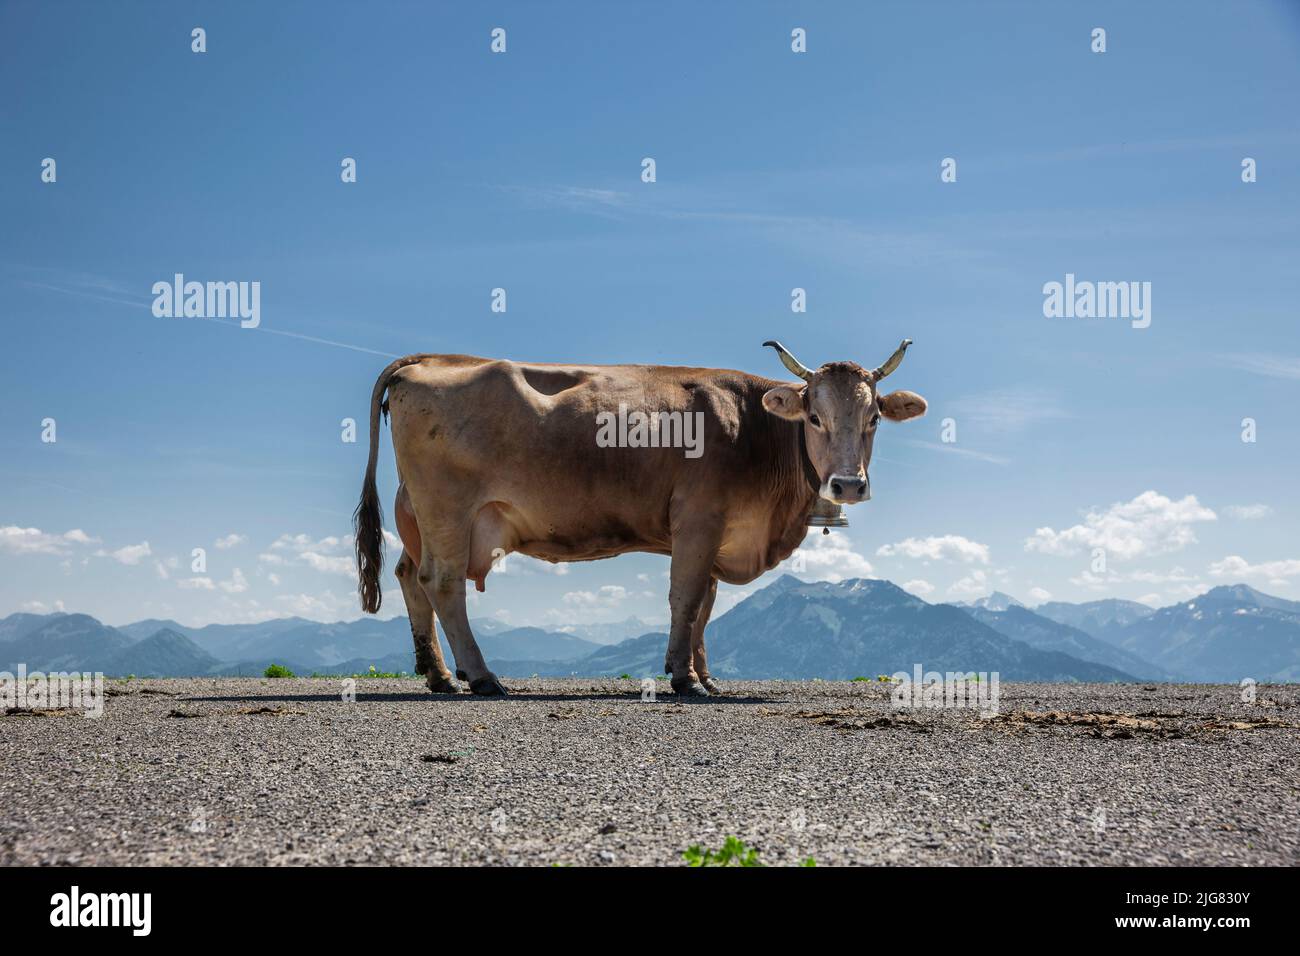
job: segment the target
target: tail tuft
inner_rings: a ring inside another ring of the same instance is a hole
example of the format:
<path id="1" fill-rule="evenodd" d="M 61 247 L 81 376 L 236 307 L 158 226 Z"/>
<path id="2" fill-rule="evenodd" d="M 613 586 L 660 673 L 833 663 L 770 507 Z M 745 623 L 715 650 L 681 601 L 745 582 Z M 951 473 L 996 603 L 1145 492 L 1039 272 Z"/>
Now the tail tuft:
<path id="1" fill-rule="evenodd" d="M 374 614 L 379 611 L 382 601 L 380 578 L 384 558 L 383 517 L 375 482 L 374 470 L 370 469 L 367 473 L 360 500 L 353 517 L 354 536 L 359 583 L 358 587 L 363 611 Z"/>

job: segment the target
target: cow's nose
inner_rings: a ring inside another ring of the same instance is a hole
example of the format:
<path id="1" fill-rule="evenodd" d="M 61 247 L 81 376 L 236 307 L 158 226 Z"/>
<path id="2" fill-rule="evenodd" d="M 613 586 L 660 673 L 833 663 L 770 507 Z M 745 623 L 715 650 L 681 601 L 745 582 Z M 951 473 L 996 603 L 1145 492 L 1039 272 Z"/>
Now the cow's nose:
<path id="1" fill-rule="evenodd" d="M 870 490 L 869 481 L 866 477 L 833 475 L 830 479 L 829 484 L 832 495 L 838 502 L 846 503 L 870 500 Z"/>

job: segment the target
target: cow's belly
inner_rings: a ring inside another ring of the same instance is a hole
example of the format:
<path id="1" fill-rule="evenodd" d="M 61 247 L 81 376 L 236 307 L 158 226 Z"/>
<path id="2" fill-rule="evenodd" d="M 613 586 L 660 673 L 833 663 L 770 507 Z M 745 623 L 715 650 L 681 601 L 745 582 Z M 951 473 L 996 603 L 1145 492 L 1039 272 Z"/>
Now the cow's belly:
<path id="1" fill-rule="evenodd" d="M 786 546 L 774 541 L 767 523 L 755 521 L 729 526 L 725 535 L 715 563 L 715 576 L 725 583 L 739 585 L 746 584 L 774 568 L 792 554 L 797 544 Z"/>
<path id="2" fill-rule="evenodd" d="M 623 517 L 588 508 L 581 514 L 557 515 L 545 508 L 495 500 L 479 508 L 471 524 L 470 552 L 466 575 L 483 591 L 488 574 L 508 555 L 517 553 L 556 563 L 598 560 L 632 552 L 671 555 L 672 538 L 666 527 L 653 528 L 649 534 L 638 530 Z M 791 556 L 798 543 L 774 543 L 765 521 L 749 521 L 728 525 L 714 567 L 714 575 L 726 584 L 747 584 Z M 419 532 L 403 488 L 397 500 L 397 525 L 407 553 L 418 563 L 422 552 Z"/>
<path id="3" fill-rule="evenodd" d="M 479 509 L 472 523 L 469 570 L 467 574 L 482 591 L 486 576 L 505 555 L 516 553 L 551 562 L 569 562 L 598 560 L 632 552 L 669 553 L 671 545 L 666 535 L 638 531 L 624 516 L 602 513 L 589 507 L 581 514 L 561 515 L 545 508 L 535 508 L 507 501 L 493 501 Z"/>

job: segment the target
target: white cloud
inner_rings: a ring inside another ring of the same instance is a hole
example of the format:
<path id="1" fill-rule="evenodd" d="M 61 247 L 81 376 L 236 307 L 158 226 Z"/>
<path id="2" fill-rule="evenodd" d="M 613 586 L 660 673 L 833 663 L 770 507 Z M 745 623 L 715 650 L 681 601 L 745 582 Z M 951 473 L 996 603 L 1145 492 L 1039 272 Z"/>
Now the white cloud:
<path id="1" fill-rule="evenodd" d="M 1040 528 L 1023 543 L 1026 551 L 1061 556 L 1076 554 L 1085 549 L 1102 548 L 1112 557 L 1120 560 L 1175 551 L 1197 541 L 1192 527 L 1195 523 L 1216 520 L 1215 513 L 1199 503 L 1193 494 L 1176 501 L 1149 490 L 1126 502 L 1112 504 L 1108 509 L 1090 511 L 1081 523 L 1060 531 L 1047 527 Z"/>
<path id="2" fill-rule="evenodd" d="M 108 553 L 107 556 L 112 558 L 122 564 L 131 566 L 138 565 L 145 557 L 149 557 L 152 553 L 149 543 L 146 541 L 136 545 L 128 545 Z"/>
<path id="3" fill-rule="evenodd" d="M 35 528 L 23 528 L 13 525 L 0 527 L 0 550 L 15 554 L 43 554 L 61 556 L 69 554 L 75 545 L 99 544 L 101 539 L 89 537 L 82 529 L 73 529 L 61 535 L 52 533 L 47 533 Z"/>
<path id="4" fill-rule="evenodd" d="M 987 546 L 958 535 L 931 536 L 921 539 L 910 537 L 898 542 L 881 546 L 876 553 L 879 557 L 903 556 L 916 559 L 937 560 L 952 560 L 967 563 L 976 562 L 987 565 L 990 560 L 990 552 Z"/>
<path id="5" fill-rule="evenodd" d="M 283 567 L 295 562 L 301 563 L 320 573 L 356 578 L 355 559 L 351 552 L 354 540 L 352 535 L 328 536 L 317 539 L 305 534 L 283 534 L 273 543 L 270 551 L 260 553 L 257 559 L 260 565 Z M 401 548 L 400 540 L 389 532 L 383 531 L 385 543 L 391 548 Z"/>
<path id="6" fill-rule="evenodd" d="M 215 590 L 216 585 L 210 577 L 202 576 L 194 576 L 187 578 L 181 578 L 176 581 L 178 587 L 185 590 Z"/>
<path id="7" fill-rule="evenodd" d="M 1258 520 L 1274 514 L 1271 506 L 1264 504 L 1251 504 L 1249 505 L 1231 505 L 1224 508 L 1224 512 L 1230 517 L 1241 520 Z"/>
<path id="8" fill-rule="evenodd" d="M 1199 579 L 1199 575 L 1190 573 L 1181 567 L 1175 567 L 1166 571 L 1156 571 L 1136 570 L 1125 574 L 1117 575 L 1120 579 L 1135 583 L 1162 584 L 1184 582 L 1192 582 Z"/>
<path id="9" fill-rule="evenodd" d="M 247 541 L 246 536 L 236 533 L 232 533 L 223 537 L 217 539 L 214 543 L 215 547 L 220 550 L 226 550 L 234 547 Z"/>
<path id="10" fill-rule="evenodd" d="M 292 615 L 327 622 L 343 619 L 354 619 L 359 616 L 355 599 L 351 597 L 341 597 L 328 590 L 318 595 L 311 595 L 303 593 L 277 596 L 277 601 L 284 606 L 286 612 Z"/>
<path id="11" fill-rule="evenodd" d="M 627 592 L 624 587 L 617 585 L 606 585 L 599 588 L 598 592 L 586 591 L 565 592 L 562 599 L 564 603 L 580 608 L 615 607 L 627 597 Z"/>
<path id="12" fill-rule="evenodd" d="M 1300 576 L 1300 559 L 1281 560 L 1252 564 L 1240 556 L 1232 555 L 1211 564 L 1209 568 L 1209 575 L 1221 578 L 1225 577 L 1237 579 L 1249 578 L 1254 579 L 1266 579 L 1270 581 L 1283 581 L 1287 578 Z"/>
<path id="13" fill-rule="evenodd" d="M 1137 570 L 1126 572 L 1110 570 L 1104 574 L 1097 574 L 1087 570 L 1069 579 L 1070 583 L 1097 591 L 1110 589 L 1120 584 L 1133 583 L 1151 585 L 1177 584 L 1194 588 L 1201 587 L 1200 576 L 1186 571 L 1181 567 L 1175 567 L 1166 571 Z"/>
<path id="14" fill-rule="evenodd" d="M 229 581 L 219 582 L 219 587 L 228 593 L 234 594 L 243 592 L 249 589 L 247 580 L 242 572 L 239 568 L 234 568 Z"/>
<path id="15" fill-rule="evenodd" d="M 847 535 L 832 532 L 830 536 L 821 534 L 810 536 L 813 541 L 812 546 L 802 546 L 780 567 L 805 579 L 835 583 L 850 579 L 872 577 L 875 571 L 867 558 L 856 551 Z"/>
<path id="16" fill-rule="evenodd" d="M 352 541 L 352 535 L 346 535 L 342 537 L 328 536 L 318 539 L 314 539 L 305 534 L 289 535 L 284 533 L 271 546 L 272 550 L 300 553 L 309 551 L 331 553 L 342 547 L 351 547 Z"/>
<path id="17" fill-rule="evenodd" d="M 350 556 L 331 556 L 323 555 L 310 551 L 299 554 L 299 559 L 315 570 L 324 573 L 340 575 L 355 578 L 357 573 L 354 559 Z"/>
<path id="18" fill-rule="evenodd" d="M 1032 587 L 1028 593 L 1029 597 L 1037 603 L 1040 604 L 1050 601 L 1053 595 L 1048 591 L 1040 587 Z"/>
<path id="19" fill-rule="evenodd" d="M 914 595 L 923 599 L 934 592 L 935 588 L 931 583 L 922 579 L 915 579 L 906 582 L 901 585 L 902 589 Z"/>
<path id="20" fill-rule="evenodd" d="M 992 588 L 985 571 L 976 569 L 967 576 L 957 581 L 947 589 L 947 594 L 960 598 L 974 598 L 981 597 L 991 592 Z"/>
<path id="21" fill-rule="evenodd" d="M 60 612 L 64 611 L 64 602 L 60 600 L 53 601 L 52 605 L 48 605 L 38 600 L 33 600 L 24 603 L 20 606 L 20 610 L 30 613 L 43 614 L 50 613 L 51 611 Z"/>

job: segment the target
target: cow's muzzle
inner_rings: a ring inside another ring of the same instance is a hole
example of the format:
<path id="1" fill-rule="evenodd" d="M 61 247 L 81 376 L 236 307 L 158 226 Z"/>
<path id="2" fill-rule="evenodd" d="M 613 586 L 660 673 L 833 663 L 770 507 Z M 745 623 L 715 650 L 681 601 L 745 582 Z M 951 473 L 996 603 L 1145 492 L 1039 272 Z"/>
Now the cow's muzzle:
<path id="1" fill-rule="evenodd" d="M 865 476 L 857 476 L 833 474 L 827 480 L 822 490 L 822 496 L 837 504 L 854 504 L 865 501 L 870 500 L 871 496 L 869 479 Z"/>

